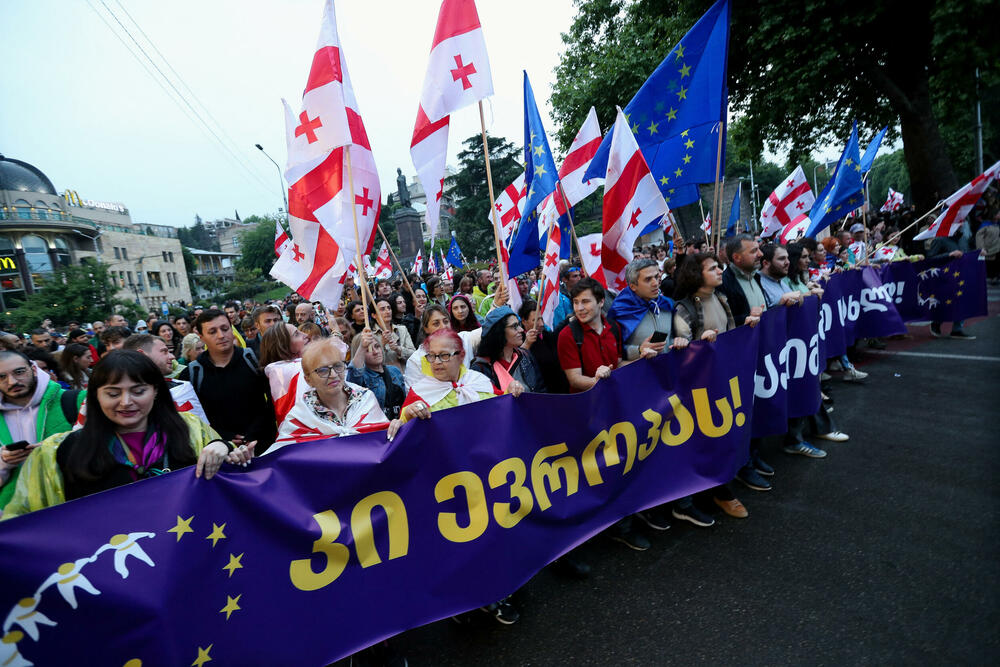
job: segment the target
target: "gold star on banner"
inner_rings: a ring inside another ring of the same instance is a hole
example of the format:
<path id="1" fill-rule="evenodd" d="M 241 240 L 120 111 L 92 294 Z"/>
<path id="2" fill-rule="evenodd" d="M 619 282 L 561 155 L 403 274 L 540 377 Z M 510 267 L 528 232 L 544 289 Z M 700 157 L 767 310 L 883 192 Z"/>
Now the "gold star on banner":
<path id="1" fill-rule="evenodd" d="M 637 135 L 639 127 L 637 123 L 633 123 L 631 127 L 632 133 Z"/>
<path id="2" fill-rule="evenodd" d="M 861 167 L 859 163 L 858 165 L 855 165 L 855 171 L 859 172 L 861 171 Z"/>
<path id="3" fill-rule="evenodd" d="M 951 298 L 950 300 L 949 298 L 947 301 L 946 299 L 946 304 L 950 305 L 952 302 Z"/>
<path id="4" fill-rule="evenodd" d="M 529 200 L 534 194 L 534 185 L 533 183 L 529 190 L 528 195 Z M 530 220 L 530 215 L 529 218 Z"/>
<path id="5" fill-rule="evenodd" d="M 651 135 L 657 133 L 657 123 L 651 121 L 649 126 L 646 128 L 650 133 Z"/>
<path id="6" fill-rule="evenodd" d="M 855 205 L 856 201 L 854 198 L 850 198 L 848 203 L 853 205 L 854 203 Z"/>
<path id="7" fill-rule="evenodd" d="M 686 149 L 690 149 L 693 148 L 695 142 L 691 139 L 689 138 L 685 143 L 685 145 Z"/>
<path id="8" fill-rule="evenodd" d="M 680 134 L 681 137 L 688 137 L 690 129 L 687 129 L 683 131 Z"/>
<path id="9" fill-rule="evenodd" d="M 540 157 L 541 156 L 545 154 L 545 150 L 541 144 L 540 144 L 534 148 L 535 155 Z"/>
<path id="10" fill-rule="evenodd" d="M 958 282 L 959 287 L 960 286 L 964 286 L 964 280 L 962 280 Z"/>
<path id="11" fill-rule="evenodd" d="M 227 595 L 227 603 L 220 611 L 220 613 L 226 613 L 226 620 L 228 620 L 233 612 L 241 609 L 238 603 L 242 595 L 241 593 L 234 598 Z"/>
<path id="12" fill-rule="evenodd" d="M 678 45 L 677 50 L 676 56 L 676 60 L 679 60 L 684 57 L 684 51 L 685 47 L 682 45 Z"/>
<path id="13" fill-rule="evenodd" d="M 682 176 L 683 171 L 682 170 L 679 166 L 674 172 L 676 177 L 678 177 Z"/>
<path id="14" fill-rule="evenodd" d="M 173 528 L 168 530 L 167 532 L 176 533 L 177 541 L 179 542 L 182 536 L 186 533 L 194 532 L 190 525 L 194 515 L 186 519 L 182 519 L 178 514 L 177 519 L 177 525 Z"/>
<path id="15" fill-rule="evenodd" d="M 675 120 L 677 114 L 677 110 L 672 107 L 668 110 L 666 116 L 668 120 L 668 121 Z"/>
<path id="16" fill-rule="evenodd" d="M 955 270 L 953 273 L 953 274 L 955 277 L 959 277 L 960 276 L 960 272 L 959 270 Z"/>
<path id="17" fill-rule="evenodd" d="M 669 205 L 671 198 L 668 196 L 664 196 L 664 199 L 665 203 Z"/>
<path id="18" fill-rule="evenodd" d="M 226 536 L 223 532 L 226 526 L 225 522 L 220 526 L 213 522 L 213 531 L 204 539 L 212 540 L 213 549 L 219 539 L 226 539 Z"/>
<path id="19" fill-rule="evenodd" d="M 830 213 L 832 210 L 832 208 L 828 206 L 825 210 L 825 213 Z"/>
<path id="20" fill-rule="evenodd" d="M 672 187 L 668 192 L 670 193 L 668 194 L 673 194 L 675 191 L 674 187 L 673 189 Z"/>
<path id="21" fill-rule="evenodd" d="M 678 72 L 679 72 L 682 78 L 690 76 L 691 67 L 685 64 L 681 68 Z"/>
<path id="22" fill-rule="evenodd" d="M 692 158 L 689 154 L 686 154 L 683 159 L 684 164 L 689 164 Z"/>
<path id="23" fill-rule="evenodd" d="M 956 292 L 956 296 L 962 296 L 963 292 L 960 290 Z"/>
<path id="24" fill-rule="evenodd" d="M 679 100 L 687 99 L 686 98 L 686 94 L 688 89 L 687 89 L 682 86 L 678 92 L 677 95 Z"/>
<path id="25" fill-rule="evenodd" d="M 630 122 L 631 112 L 623 112 L 623 114 L 627 122 Z M 532 139 L 534 136 L 535 135 L 532 135 Z"/>
<path id="26" fill-rule="evenodd" d="M 669 184 L 669 178 L 665 175 L 661 177 L 660 182 L 663 186 Z"/>
<path id="27" fill-rule="evenodd" d="M 854 163 L 853 162 L 852 159 L 848 157 L 848 158 L 845 159 L 845 163 L 848 167 L 849 166 Z"/>
<path id="28" fill-rule="evenodd" d="M 210 652 L 214 645 L 215 644 L 211 644 L 206 648 L 202 649 L 200 646 L 198 649 L 198 655 L 195 661 L 191 663 L 191 667 L 201 667 L 207 662 L 211 661 Z"/>
<path id="29" fill-rule="evenodd" d="M 229 577 L 232 576 L 236 569 L 242 569 L 243 567 L 241 563 L 241 560 L 244 554 L 242 553 L 238 556 L 230 554 L 229 563 L 221 569 L 229 572 Z"/>

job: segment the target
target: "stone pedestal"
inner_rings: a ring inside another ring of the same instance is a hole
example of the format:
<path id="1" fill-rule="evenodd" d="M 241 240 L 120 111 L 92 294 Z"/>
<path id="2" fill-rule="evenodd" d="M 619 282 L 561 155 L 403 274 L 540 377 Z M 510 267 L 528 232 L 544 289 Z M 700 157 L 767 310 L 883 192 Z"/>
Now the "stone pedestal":
<path id="1" fill-rule="evenodd" d="M 395 224 L 400 245 L 399 252 L 399 260 L 405 268 L 411 266 L 417 254 L 424 246 L 420 216 L 414 209 L 407 207 L 400 209 L 393 213 L 392 217 Z"/>

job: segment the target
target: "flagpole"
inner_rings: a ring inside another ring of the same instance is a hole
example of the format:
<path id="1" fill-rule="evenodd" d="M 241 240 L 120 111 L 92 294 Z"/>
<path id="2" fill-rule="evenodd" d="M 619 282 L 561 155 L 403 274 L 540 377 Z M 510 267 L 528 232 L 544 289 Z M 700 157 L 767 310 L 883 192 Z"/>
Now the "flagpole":
<path id="1" fill-rule="evenodd" d="M 702 222 L 700 226 L 705 236 L 706 243 L 711 246 L 711 242 L 709 238 L 708 231 L 704 229 L 704 222 L 705 218 L 702 201 L 699 194 L 699 207 L 702 219 Z"/>
<path id="2" fill-rule="evenodd" d="M 534 316 L 536 320 L 540 316 L 541 302 L 544 295 L 544 291 L 546 282 L 544 274 L 544 264 L 541 277 L 541 284 L 536 302 L 536 308 L 534 312 Z M 547 232 L 547 243 L 550 238 L 552 230 L 558 218 L 558 209 L 556 210 L 557 215 L 550 223 Z M 567 204 L 567 212 L 568 210 L 568 202 L 565 198 L 565 194 L 563 193 L 564 200 Z M 557 274 L 557 290 L 558 288 L 558 276 Z M 581 254 L 581 256 L 581 266 L 583 263 Z M 559 186 L 560 190 L 562 189 L 560 184 Z M 557 180 L 557 185 L 560 183 Z"/>
<path id="3" fill-rule="evenodd" d="M 895 239 L 901 238 L 902 234 L 918 224 L 936 211 L 942 206 L 944 202 L 940 202 L 922 216 L 903 229 L 897 232 L 881 243 L 871 249 L 866 256 L 866 260 L 878 249 L 890 244 Z"/>
<path id="4" fill-rule="evenodd" d="M 391 334 L 392 330 L 387 328 L 385 323 L 382 319 L 376 306 L 373 310 L 373 314 L 381 330 Z M 367 297 L 371 299 L 374 305 L 375 299 L 371 293 L 366 281 L 362 283 L 363 287 L 363 294 L 367 295 Z"/>
<path id="5" fill-rule="evenodd" d="M 379 224 L 376 222 L 376 226 L 392 258 L 395 262 L 401 273 L 402 279 L 407 289 L 410 293 L 412 298 L 415 300 L 415 294 L 413 289 L 406 276 L 406 273 L 404 268 L 399 261 Z"/>
<path id="6" fill-rule="evenodd" d="M 718 142 L 713 205 L 713 226 L 718 225 L 721 231 L 720 211 L 716 209 L 721 209 L 720 194 L 721 172 L 722 168 L 721 161 L 721 156 L 723 145 L 723 122 L 720 121 L 718 127 L 719 136 Z M 717 251 L 719 231 L 714 234 L 716 249 Z"/>
<path id="7" fill-rule="evenodd" d="M 496 253 L 500 275 L 500 285 L 506 285 L 507 281 L 506 271 L 502 260 L 502 256 L 500 248 L 499 227 L 499 222 L 497 218 L 496 205 L 492 181 L 490 160 L 485 123 L 482 99 L 478 103 L 481 125 L 481 133 L 483 145 L 487 181 L 491 212 L 493 220 L 493 231 Z"/>
<path id="8" fill-rule="evenodd" d="M 570 205 L 567 197 L 561 183 L 561 179 L 556 181 L 557 187 L 567 209 L 567 214 L 570 226 L 572 238 L 576 246 L 580 257 L 581 269 L 584 277 L 588 277 L 588 273 L 584 265 L 583 258 L 583 252 L 576 232 Z M 558 216 L 558 206 L 557 211 Z"/>
<path id="9" fill-rule="evenodd" d="M 347 168 L 351 200 L 354 231 L 356 246 L 357 270 L 363 286 L 367 283 L 367 276 L 363 263 L 356 207 L 354 204 L 355 196 L 352 167 L 350 153 L 350 144 L 344 147 Z M 367 290 L 363 287 L 362 292 L 362 299 L 365 316 L 365 322 L 366 328 L 370 328 L 370 323 L 368 313 L 368 307 Z"/>

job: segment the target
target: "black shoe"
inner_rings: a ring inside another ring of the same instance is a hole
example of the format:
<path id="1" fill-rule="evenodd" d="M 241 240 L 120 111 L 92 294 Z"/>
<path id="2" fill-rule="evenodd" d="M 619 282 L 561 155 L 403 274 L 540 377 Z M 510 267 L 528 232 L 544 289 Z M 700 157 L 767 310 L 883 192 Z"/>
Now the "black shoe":
<path id="1" fill-rule="evenodd" d="M 519 611 L 513 606 L 508 597 L 480 609 L 490 615 L 498 622 L 505 625 L 511 625 L 515 623 L 519 620 L 520 616 Z"/>
<path id="2" fill-rule="evenodd" d="M 759 491 L 771 491 L 771 483 L 765 479 L 751 466 L 744 466 L 737 474 L 735 478 L 751 489 Z"/>
<path id="3" fill-rule="evenodd" d="M 886 343 L 881 339 L 877 338 L 869 338 L 867 342 L 868 342 L 868 347 L 873 349 L 880 350 L 885 350 L 887 347 Z"/>
<path id="4" fill-rule="evenodd" d="M 588 578 L 591 572 L 591 567 L 587 564 L 573 556 L 572 552 L 556 560 L 555 564 L 557 569 L 561 572 L 576 579 L 584 579 Z"/>
<path id="5" fill-rule="evenodd" d="M 622 543 L 634 550 L 639 551 L 643 551 L 647 550 L 651 547 L 651 543 L 643 536 L 637 532 L 630 530 L 613 533 L 611 539 Z"/>
<path id="6" fill-rule="evenodd" d="M 773 468 L 759 457 L 755 455 L 752 459 L 752 468 L 759 474 L 768 477 L 774 476 L 775 472 Z"/>
<path id="7" fill-rule="evenodd" d="M 930 327 L 930 335 L 935 338 L 942 338 L 946 336 L 942 333 L 940 329 L 940 324 L 936 327 L 932 324 Z"/>
<path id="8" fill-rule="evenodd" d="M 668 513 L 664 508 L 658 507 L 653 507 L 636 515 L 649 526 L 652 530 L 663 531 L 669 530 L 671 526 Z"/>
<path id="9" fill-rule="evenodd" d="M 976 336 L 968 334 L 961 330 L 955 331 L 953 330 L 949 336 L 949 338 L 953 339 L 964 340 L 975 340 Z"/>
<path id="10" fill-rule="evenodd" d="M 675 505 L 672 510 L 672 516 L 677 519 L 688 521 L 697 526 L 702 527 L 711 527 L 715 522 L 713 518 L 698 509 L 692 504 L 684 506 L 679 506 Z"/>

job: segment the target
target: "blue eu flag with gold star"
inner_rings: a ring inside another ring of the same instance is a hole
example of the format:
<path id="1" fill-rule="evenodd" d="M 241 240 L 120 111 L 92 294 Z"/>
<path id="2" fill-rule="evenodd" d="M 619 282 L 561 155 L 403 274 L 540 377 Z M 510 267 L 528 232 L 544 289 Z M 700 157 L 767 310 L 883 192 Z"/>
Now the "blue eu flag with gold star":
<path id="1" fill-rule="evenodd" d="M 837 165 L 834 175 L 815 202 L 809 214 L 810 224 L 804 236 L 811 237 L 828 226 L 834 221 L 844 217 L 850 212 L 860 207 L 864 203 L 861 160 L 856 120 L 853 125 L 850 138 Z"/>
<path id="2" fill-rule="evenodd" d="M 510 245 L 509 276 L 516 276 L 535 268 L 541 263 L 539 257 L 541 250 L 538 226 L 538 207 L 546 197 L 555 191 L 558 180 L 558 174 L 537 107 L 529 80 L 525 71 L 524 76 L 525 183 L 527 190 L 527 195 L 520 224 Z"/>
<path id="3" fill-rule="evenodd" d="M 729 0 L 720 0 L 704 15 L 669 53 L 624 109 L 625 116 L 668 205 L 673 209 L 698 200 L 697 190 L 690 185 L 715 181 L 717 163 L 724 161 L 719 152 L 719 131 L 724 132 L 728 97 L 726 84 L 730 12 Z M 607 133 L 584 178 L 605 177 L 611 138 Z"/>

